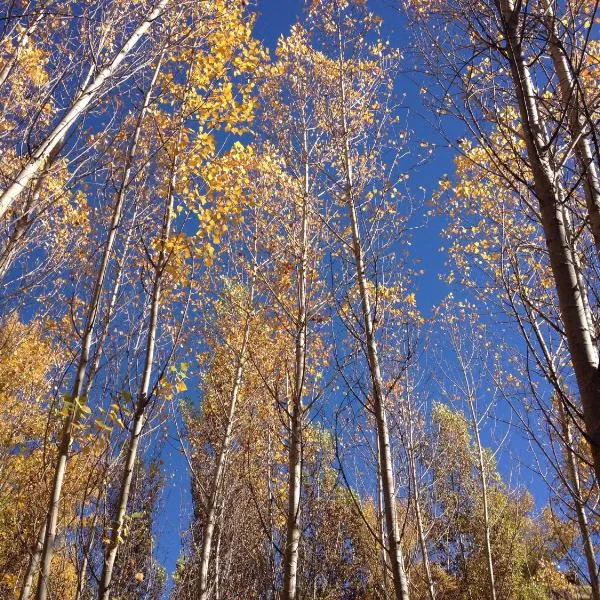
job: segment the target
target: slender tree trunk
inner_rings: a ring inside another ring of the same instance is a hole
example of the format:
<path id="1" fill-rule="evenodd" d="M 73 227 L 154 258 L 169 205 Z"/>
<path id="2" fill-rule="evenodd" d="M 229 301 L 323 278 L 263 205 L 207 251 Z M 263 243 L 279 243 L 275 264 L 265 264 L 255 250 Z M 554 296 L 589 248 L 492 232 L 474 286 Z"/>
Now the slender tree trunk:
<path id="1" fill-rule="evenodd" d="M 591 535 L 585 503 L 583 502 L 577 460 L 572 448 L 573 440 L 571 430 L 562 400 L 558 398 L 560 424 L 565 442 L 563 443 L 567 468 L 568 478 L 570 479 L 572 490 L 572 496 L 575 506 L 580 533 L 582 537 L 583 548 L 592 592 L 592 600 L 600 600 L 600 584 L 594 546 Z"/>
<path id="2" fill-rule="evenodd" d="M 217 508 L 221 498 L 222 488 L 227 459 L 232 440 L 233 429 L 238 399 L 243 379 L 244 367 L 250 331 L 251 315 L 249 311 L 246 322 L 241 347 L 237 356 L 232 389 L 230 397 L 227 415 L 226 427 L 211 482 L 204 528 L 201 551 L 199 594 L 200 600 L 208 600 L 208 577 L 213 537 L 217 519 Z M 254 292 L 251 291 L 251 299 Z"/>
<path id="3" fill-rule="evenodd" d="M 302 435 L 304 411 L 302 400 L 304 392 L 306 359 L 307 316 L 308 309 L 307 290 L 307 276 L 309 221 L 309 205 L 310 183 L 308 137 L 305 123 L 303 129 L 303 187 L 300 247 L 300 259 L 298 277 L 298 287 L 295 346 L 294 386 L 293 387 L 289 445 L 287 526 L 284 559 L 284 575 L 283 600 L 297 600 L 297 577 L 300 534 L 300 505 L 302 466 Z"/>
<path id="4" fill-rule="evenodd" d="M 590 124 L 585 121 L 578 105 L 579 100 L 583 101 L 583 91 L 580 87 L 571 65 L 564 46 L 559 38 L 556 18 L 550 0 L 544 0 L 545 20 L 548 32 L 549 51 L 559 82 L 560 95 L 563 109 L 566 117 L 571 139 L 575 144 L 574 148 L 577 165 L 583 180 L 583 186 L 590 225 L 596 249 L 600 255 L 600 182 L 589 138 L 589 130 Z"/>
<path id="5" fill-rule="evenodd" d="M 16 220 L 13 229 L 9 235 L 2 249 L 0 256 L 0 283 L 4 281 L 6 275 L 13 263 L 18 251 L 20 243 L 24 237 L 31 224 L 32 220 L 31 210 L 39 197 L 39 190 L 43 179 L 40 177 L 36 183 L 36 188 L 31 194 L 27 200 L 22 213 Z"/>
<path id="6" fill-rule="evenodd" d="M 78 571 L 77 588 L 75 596 L 75 600 L 80 600 L 83 596 L 86 585 L 86 576 L 89 560 L 92 550 L 95 537 L 95 530 L 100 512 L 100 498 L 102 491 L 98 495 L 96 506 L 96 510 L 94 511 L 92 520 L 84 550 L 83 560 Z"/>
<path id="7" fill-rule="evenodd" d="M 84 390 L 84 395 L 88 394 L 98 372 L 105 341 L 109 330 L 112 317 L 115 307 L 121 283 L 121 277 L 131 238 L 132 229 L 136 216 L 135 210 L 130 228 L 124 246 L 123 253 L 117 261 L 117 272 L 115 276 L 115 281 L 107 308 L 103 326 L 98 340 L 96 344 L 96 349 L 92 363 L 87 377 L 87 381 Z M 95 537 L 94 532 L 99 514 L 100 499 L 103 491 L 101 489 L 97 499 L 97 508 L 94 512 L 93 519 L 84 554 L 82 565 L 78 574 L 78 582 L 76 595 L 74 600 L 80 600 L 83 596 L 85 590 L 86 582 L 85 573 L 86 573 L 93 544 Z"/>
<path id="8" fill-rule="evenodd" d="M 406 381 L 407 404 L 408 410 L 408 446 L 409 474 L 413 491 L 418 539 L 422 557 L 428 596 L 429 600 L 435 600 L 435 591 L 429 558 L 429 556 L 421 509 L 419 488 L 417 476 L 416 463 L 416 454 L 413 425 L 412 404 L 411 393 L 410 393 L 408 373 L 407 372 Z"/>
<path id="9" fill-rule="evenodd" d="M 47 522 L 45 518 L 36 540 L 35 545 L 31 554 L 27 570 L 24 579 L 19 600 L 29 600 L 31 593 L 33 589 L 34 581 L 39 565 L 44 543 Z"/>
<path id="10" fill-rule="evenodd" d="M 470 395 L 468 400 L 472 421 L 476 444 L 483 506 L 484 534 L 490 595 L 491 600 L 496 600 L 496 589 L 491 540 L 491 531 L 489 515 L 489 503 L 487 483 L 486 468 L 485 464 L 478 420 L 475 405 L 475 399 Z"/>
<path id="11" fill-rule="evenodd" d="M 88 371 L 86 383 L 84 390 L 84 396 L 88 395 L 100 368 L 100 363 L 113 316 L 122 282 L 122 277 L 124 270 L 125 263 L 129 250 L 134 226 L 137 216 L 137 210 L 134 206 L 134 210 L 122 251 L 116 259 L 117 264 L 114 282 L 107 307 L 104 315 L 102 328 L 95 346 L 94 356 Z"/>
<path id="12" fill-rule="evenodd" d="M 147 333 L 145 358 L 141 384 L 135 407 L 124 469 L 116 505 L 117 507 L 99 586 L 98 600 L 109 600 L 111 592 L 111 586 L 113 571 L 123 530 L 124 523 L 138 450 L 142 430 L 146 420 L 145 410 L 150 399 L 149 392 L 154 360 L 157 329 L 164 270 L 168 262 L 168 256 L 167 245 L 170 237 L 174 205 L 175 188 L 179 147 L 183 128 L 183 122 L 180 127 L 176 146 L 177 152 L 173 161 L 168 193 L 166 198 L 160 242 L 160 248 L 155 268 L 150 303 L 150 319 Z"/>
<path id="13" fill-rule="evenodd" d="M 158 0 L 153 8 L 133 32 L 110 63 L 99 71 L 96 77 L 88 83 L 82 92 L 40 146 L 32 153 L 31 157 L 16 176 L 11 184 L 0 194 L 0 218 L 2 218 L 18 196 L 43 167 L 54 149 L 66 135 L 72 126 L 81 116 L 93 100 L 102 94 L 101 89 L 104 85 L 116 72 L 125 59 L 133 49 L 146 34 L 153 24 L 164 12 L 169 0 Z"/>
<path id="14" fill-rule="evenodd" d="M 4 279 L 14 260 L 18 253 L 19 246 L 33 222 L 35 218 L 34 214 L 41 194 L 42 186 L 48 171 L 52 166 L 64 146 L 66 139 L 64 135 L 50 153 L 47 158 L 43 167 L 42 173 L 38 176 L 25 204 L 22 214 L 17 218 L 13 229 L 2 249 L 0 256 L 0 284 Z M 88 72 L 88 80 L 92 72 Z"/>
<path id="15" fill-rule="evenodd" d="M 361 314 L 364 328 L 368 362 L 372 386 L 373 408 L 380 451 L 380 464 L 389 553 L 396 600 L 409 600 L 409 593 L 398 527 L 396 505 L 394 476 L 389 432 L 379 357 L 371 309 L 371 299 L 367 284 L 367 279 L 355 201 L 352 165 L 350 157 L 345 84 L 344 77 L 344 58 L 341 31 L 338 26 L 339 70 L 339 85 L 341 116 L 343 165 L 345 178 L 345 198 L 351 224 L 352 248 L 356 268 L 357 282 L 361 303 Z"/>
<path id="16" fill-rule="evenodd" d="M 73 385 L 70 400 L 72 404 L 69 414 L 65 419 L 60 436 L 60 440 L 45 534 L 40 580 L 37 592 L 37 600 L 46 600 L 54 546 L 63 485 L 67 467 L 68 456 L 71 448 L 73 428 L 79 417 L 79 404 L 86 401 L 82 393 L 84 387 L 86 370 L 88 365 L 93 336 L 101 299 L 104 282 L 110 261 L 117 232 L 120 226 L 127 185 L 131 174 L 133 160 L 137 147 L 143 119 L 150 102 L 152 88 L 156 79 L 160 65 L 160 60 L 156 68 L 144 102 L 128 152 L 124 171 L 116 201 L 113 210 L 110 228 L 105 242 L 100 266 L 97 274 L 87 315 L 75 379 Z"/>
<path id="17" fill-rule="evenodd" d="M 300 537 L 300 524 L 299 520 L 300 506 L 301 471 L 301 412 L 302 408 L 296 406 L 294 401 L 290 423 L 290 443 L 288 467 L 288 496 L 286 540 L 284 558 L 284 579 L 283 600 L 294 600 L 297 596 L 297 583 L 298 553 Z"/>
<path id="18" fill-rule="evenodd" d="M 377 480 L 378 502 L 378 511 L 377 518 L 379 531 L 379 535 L 381 540 L 380 557 L 383 579 L 383 597 L 387 599 L 389 586 L 388 581 L 388 572 L 391 568 L 387 546 L 384 501 L 381 468 L 380 469 L 381 461 L 379 439 L 380 438 L 376 437 L 377 447 Z"/>
<path id="19" fill-rule="evenodd" d="M 550 157 L 546 133 L 540 120 L 535 93 L 520 39 L 520 15 L 512 0 L 496 0 L 503 23 L 507 44 L 507 54 L 518 103 L 530 166 L 533 174 L 535 191 L 539 202 L 542 224 L 559 302 L 561 317 L 583 407 L 587 438 L 591 446 L 596 476 L 600 481 L 600 377 L 598 371 L 598 355 L 585 311 L 584 292 L 580 287 L 561 207 L 564 201 L 564 195 Z"/>
<path id="20" fill-rule="evenodd" d="M 567 467 L 565 476 L 558 466 L 556 468 L 574 504 L 588 570 L 589 579 L 592 590 L 592 600 L 600 600 L 600 585 L 594 547 L 588 522 L 586 506 L 582 495 L 576 454 L 573 450 L 573 442 L 569 418 L 565 410 L 565 399 L 562 392 L 563 385 L 554 361 L 537 322 L 528 315 L 543 355 L 549 372 L 546 376 L 547 380 L 556 388 L 557 392 L 558 419 L 562 435 L 560 442 L 563 448 Z"/>
<path id="21" fill-rule="evenodd" d="M 15 66 L 21 52 L 28 43 L 31 36 L 38 27 L 45 14 L 42 10 L 34 19 L 32 23 L 19 35 L 15 48 L 12 54 L 2 67 L 0 71 L 0 87 L 4 84 Z"/>
<path id="22" fill-rule="evenodd" d="M 273 482 L 274 478 L 273 474 L 272 457 L 272 443 L 271 432 L 268 430 L 267 465 L 267 479 L 266 483 L 268 492 L 269 511 L 269 539 L 270 579 L 270 590 L 271 594 L 269 600 L 273 600 L 277 597 L 276 574 L 275 544 L 274 539 L 275 522 L 274 511 L 275 499 L 273 491 Z"/>
<path id="23" fill-rule="evenodd" d="M 220 578 L 221 568 L 220 559 L 221 555 L 222 533 L 222 527 L 219 527 L 217 534 L 217 541 L 215 549 L 215 571 L 216 575 L 215 580 L 215 600 L 220 600 L 221 595 L 220 590 Z M 223 515 L 221 510 L 221 524 L 223 521 Z"/>

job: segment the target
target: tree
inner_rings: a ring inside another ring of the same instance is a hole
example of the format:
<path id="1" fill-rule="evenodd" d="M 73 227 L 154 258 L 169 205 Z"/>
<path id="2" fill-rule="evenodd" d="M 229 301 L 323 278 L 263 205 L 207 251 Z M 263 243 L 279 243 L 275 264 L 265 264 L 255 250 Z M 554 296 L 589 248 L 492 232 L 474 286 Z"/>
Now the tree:
<path id="1" fill-rule="evenodd" d="M 552 108 L 553 88 L 557 79 L 533 68 L 529 59 L 548 38 L 549 30 L 556 57 L 555 30 L 547 28 L 548 20 L 535 9 L 529 10 L 529 2 L 507 1 L 498 2 L 446 4 L 434 2 L 428 11 L 421 5 L 412 12 L 420 19 L 429 15 L 445 24 L 441 29 L 431 30 L 434 47 L 443 48 L 444 58 L 436 65 L 430 64 L 431 71 L 441 80 L 452 82 L 440 111 L 453 110 L 463 103 L 454 94 L 455 90 L 466 99 L 466 106 L 458 111 L 476 135 L 497 172 L 506 179 L 509 187 L 524 186 L 533 194 L 563 325 L 585 417 L 587 435 L 591 445 L 596 469 L 600 463 L 598 396 L 598 355 L 593 341 L 596 336 L 594 323 L 590 321 L 587 307 L 590 290 L 581 273 L 581 265 L 572 241 L 573 215 L 568 212 L 568 201 L 581 185 L 581 178 L 570 179 L 567 168 L 570 152 L 565 155 L 560 144 L 564 137 L 563 122 L 570 123 L 563 104 L 557 114 Z M 486 122 L 501 126 L 508 110 L 518 128 L 498 128 L 497 133 L 515 163 L 509 165 L 495 150 L 498 138 L 485 129 Z M 534 82 L 540 76 L 543 93 L 537 93 Z M 585 56 L 589 51 L 585 42 L 581 50 Z M 575 146 L 584 142 L 574 139 Z M 571 118 L 572 128 L 578 125 Z"/>

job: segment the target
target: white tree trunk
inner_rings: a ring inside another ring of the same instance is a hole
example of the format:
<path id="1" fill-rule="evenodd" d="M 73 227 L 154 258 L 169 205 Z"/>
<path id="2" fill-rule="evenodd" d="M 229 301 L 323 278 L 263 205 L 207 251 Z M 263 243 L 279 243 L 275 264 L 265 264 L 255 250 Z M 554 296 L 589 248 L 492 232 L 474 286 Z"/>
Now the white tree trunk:
<path id="1" fill-rule="evenodd" d="M 39 565 L 44 543 L 47 522 L 45 519 L 37 537 L 35 543 L 24 579 L 19 600 L 29 600 L 33 587 L 34 581 Z"/>
<path id="2" fill-rule="evenodd" d="M 299 545 L 301 533 L 300 528 L 300 507 L 302 464 L 302 435 L 304 411 L 302 399 L 304 394 L 306 355 L 306 345 L 308 304 L 307 295 L 307 266 L 308 256 L 310 183 L 308 137 L 305 123 L 303 133 L 303 187 L 300 248 L 300 259 L 298 271 L 298 278 L 297 317 L 296 315 L 294 382 L 292 393 L 292 403 L 290 419 L 290 427 L 288 471 L 288 490 L 287 525 L 284 558 L 284 577 L 283 600 L 297 600 L 297 580 Z"/>
<path id="3" fill-rule="evenodd" d="M 82 394 L 97 317 L 99 310 L 104 282 L 110 261 L 117 232 L 120 225 L 128 181 L 131 175 L 133 160 L 136 151 L 145 112 L 149 106 L 151 91 L 158 73 L 159 61 L 145 99 L 127 155 L 126 164 L 112 215 L 110 227 L 104 246 L 101 260 L 88 309 L 75 380 L 73 384 L 70 400 L 73 404 L 69 414 L 65 419 L 60 436 L 60 440 L 46 527 L 40 577 L 37 593 L 37 600 L 46 600 L 48 592 L 48 584 L 50 573 L 63 485 L 72 438 L 73 427 L 79 417 L 78 403 L 87 401 Z"/>
<path id="4" fill-rule="evenodd" d="M 367 279 L 357 214 L 355 204 L 352 165 L 350 157 L 349 139 L 347 123 L 347 106 L 344 75 L 344 59 L 341 32 L 338 26 L 339 68 L 339 85 L 341 117 L 341 124 L 343 143 L 342 153 L 345 182 L 345 199 L 348 209 L 351 227 L 352 248 L 356 270 L 356 277 L 361 304 L 361 314 L 365 333 L 368 363 L 372 386 L 373 409 L 380 452 L 379 453 L 382 487 L 386 520 L 386 528 L 388 547 L 396 600 L 409 600 L 408 582 L 406 576 L 397 519 L 394 476 L 389 432 L 382 377 L 371 309 L 371 299 L 367 284 Z"/>
<path id="5" fill-rule="evenodd" d="M 419 483 L 417 475 L 417 461 L 415 445 L 413 421 L 412 402 L 409 377 L 407 371 L 406 378 L 406 389 L 408 416 L 408 446 L 407 450 L 409 463 L 409 474 L 413 491 L 413 499 L 415 507 L 415 513 L 418 539 L 422 557 L 428 596 L 429 600 L 435 600 L 435 591 L 429 557 L 421 507 Z"/>
<path id="6" fill-rule="evenodd" d="M 167 197 L 165 202 L 159 252 L 155 267 L 150 302 L 150 316 L 146 340 L 146 348 L 143 373 L 133 418 L 127 450 L 127 454 L 112 526 L 110 539 L 99 586 L 98 600 L 109 600 L 110 596 L 113 571 L 123 531 L 124 524 L 141 434 L 146 420 L 146 408 L 150 399 L 149 393 L 155 353 L 155 348 L 162 289 L 162 280 L 169 256 L 167 246 L 170 237 L 174 207 L 174 201 L 178 154 L 176 154 L 173 162 Z M 176 146 L 179 149 L 183 127 L 181 123 Z"/>
<path id="7" fill-rule="evenodd" d="M 587 438 L 591 447 L 597 480 L 600 480 L 600 377 L 598 371 L 598 352 L 595 346 L 585 310 L 584 291 L 580 286 L 562 210 L 564 194 L 548 152 L 547 136 L 540 118 L 534 89 L 520 39 L 520 15 L 512 0 L 496 0 L 503 23 L 507 44 L 507 55 L 517 99 L 530 166 L 533 174 L 535 191 L 538 199 L 545 239 L 558 297 L 561 317 L 583 407 Z"/>
<path id="8" fill-rule="evenodd" d="M 241 347 L 237 355 L 232 387 L 226 420 L 225 431 L 212 478 L 203 532 L 200 567 L 199 594 L 200 600 L 208 600 L 208 577 L 214 531 L 217 520 L 217 509 L 220 501 L 227 459 L 233 436 L 233 429 L 238 399 L 242 383 L 251 322 L 251 313 L 249 312 L 246 322 Z M 251 290 L 251 299 L 253 294 Z"/>
<path id="9" fill-rule="evenodd" d="M 550 55 L 559 81 L 560 97 L 567 120 L 571 140 L 575 143 L 575 156 L 578 168 L 583 181 L 583 185 L 591 231 L 597 252 L 600 253 L 600 182 L 589 138 L 590 128 L 594 126 L 587 122 L 578 104 L 579 100 L 583 101 L 583 91 L 579 86 L 579 82 L 573 72 L 571 64 L 558 34 L 556 18 L 550 0 L 544 0 L 544 11 L 548 34 L 548 40 Z"/>
<path id="10" fill-rule="evenodd" d="M 110 63 L 101 70 L 86 86 L 69 109 L 32 155 L 10 185 L 0 195 L 0 218 L 2 218 L 14 201 L 29 183 L 44 167 L 54 149 L 67 134 L 71 127 L 80 117 L 92 101 L 101 95 L 101 88 L 117 71 L 119 67 L 132 50 L 145 35 L 153 24 L 163 13 L 170 0 L 159 0 L 134 31 Z"/>

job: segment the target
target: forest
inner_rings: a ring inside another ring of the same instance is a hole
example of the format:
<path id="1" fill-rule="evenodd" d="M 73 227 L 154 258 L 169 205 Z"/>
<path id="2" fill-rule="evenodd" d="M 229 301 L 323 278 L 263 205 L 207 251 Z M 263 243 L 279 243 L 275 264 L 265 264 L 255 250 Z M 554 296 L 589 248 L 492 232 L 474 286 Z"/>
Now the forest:
<path id="1" fill-rule="evenodd" d="M 600 600 L 600 7 L 596 0 L 0 0 L 0 600 Z"/>

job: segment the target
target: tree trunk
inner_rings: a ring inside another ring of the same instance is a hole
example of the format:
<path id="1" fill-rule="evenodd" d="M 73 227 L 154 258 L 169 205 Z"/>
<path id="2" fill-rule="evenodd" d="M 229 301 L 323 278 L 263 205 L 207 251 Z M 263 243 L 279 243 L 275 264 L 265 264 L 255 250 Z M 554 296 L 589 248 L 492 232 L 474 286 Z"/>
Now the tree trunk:
<path id="1" fill-rule="evenodd" d="M 95 530 L 100 512 L 100 498 L 103 492 L 100 490 L 96 503 L 96 508 L 94 511 L 92 520 L 84 550 L 83 559 L 81 566 L 78 570 L 77 588 L 75 596 L 75 600 L 80 600 L 83 596 L 86 585 L 86 573 L 95 538 Z"/>
<path id="2" fill-rule="evenodd" d="M 383 597 L 388 598 L 388 571 L 391 569 L 387 550 L 384 502 L 382 482 L 381 471 L 381 460 L 380 453 L 379 440 L 377 437 L 377 460 L 378 464 L 377 469 L 378 512 L 377 517 L 379 535 L 381 539 L 380 557 L 383 579 Z"/>
<path id="3" fill-rule="evenodd" d="M 0 285 L 4 280 L 7 273 L 11 267 L 19 249 L 19 244 L 24 237 L 32 222 L 32 209 L 39 197 L 39 192 L 43 179 L 41 176 L 37 181 L 34 189 L 28 198 L 23 211 L 16 219 L 13 229 L 10 233 L 4 245 L 0 254 Z"/>
<path id="4" fill-rule="evenodd" d="M 217 508 L 220 501 L 221 491 L 229 449 L 231 445 L 234 422 L 238 398 L 242 383 L 246 353 L 249 337 L 251 321 L 251 316 L 249 311 L 243 335 L 242 345 L 238 354 L 235 369 L 231 394 L 228 409 L 226 427 L 212 479 L 203 534 L 201 553 L 199 595 L 200 600 L 208 600 L 208 577 L 213 537 L 217 519 Z M 254 292 L 251 291 L 251 299 Z"/>
<path id="5" fill-rule="evenodd" d="M 102 87 L 117 71 L 119 67 L 132 50 L 145 35 L 152 25 L 162 14 L 169 0 L 158 0 L 155 6 L 133 32 L 110 63 L 101 70 L 92 81 L 88 83 L 76 100 L 39 147 L 32 153 L 31 157 L 17 175 L 9 186 L 0 196 L 0 218 L 2 218 L 17 197 L 44 166 L 54 149 L 67 134 L 74 123 L 79 119 L 91 102 L 99 96 Z"/>
<path id="6" fill-rule="evenodd" d="M 308 133 L 304 123 L 303 134 L 303 188 L 300 248 L 301 253 L 298 276 L 298 303 L 296 321 L 294 381 L 292 396 L 289 449 L 287 526 L 284 559 L 284 577 L 283 600 L 297 600 L 297 577 L 300 534 L 300 506 L 302 463 L 302 434 L 304 411 L 302 399 L 304 394 L 306 354 L 307 316 L 308 309 L 307 290 L 307 265 L 308 257 L 310 173 L 309 164 Z"/>
<path id="7" fill-rule="evenodd" d="M 99 310 L 104 282 L 108 268 L 116 235 L 120 225 L 128 181 L 131 174 L 133 160 L 137 147 L 143 119 L 150 102 L 152 88 L 157 76 L 160 65 L 159 60 L 146 96 L 127 155 L 126 164 L 113 210 L 110 228 L 105 242 L 101 261 L 88 310 L 75 379 L 73 385 L 70 399 L 72 407 L 64 422 L 61 433 L 50 504 L 47 519 L 47 523 L 42 556 L 42 565 L 37 593 L 37 600 L 46 600 L 48 592 L 48 581 L 50 573 L 63 485 L 67 466 L 68 456 L 72 442 L 72 433 L 80 412 L 78 404 L 87 401 L 82 395 L 96 321 Z"/>
<path id="8" fill-rule="evenodd" d="M 25 47 L 29 41 L 30 37 L 38 27 L 45 14 L 42 10 L 34 19 L 32 23 L 19 35 L 13 54 L 6 62 L 0 71 L 0 87 L 5 83 L 17 62 L 20 53 Z"/>
<path id="9" fill-rule="evenodd" d="M 29 600 L 33 587 L 34 581 L 39 565 L 44 543 L 47 521 L 44 520 L 33 549 L 23 583 L 19 600 Z"/>
<path id="10" fill-rule="evenodd" d="M 489 582 L 490 596 L 491 600 L 496 600 L 496 592 L 491 539 L 491 532 L 489 514 L 489 505 L 487 483 L 486 470 L 480 433 L 475 406 L 475 399 L 470 395 L 468 400 L 475 436 L 482 496 L 485 546 Z"/>
<path id="11" fill-rule="evenodd" d="M 154 361 L 156 337 L 158 325 L 163 274 L 169 258 L 167 246 L 170 237 L 173 213 L 178 154 L 176 154 L 173 160 L 170 182 L 164 210 L 159 253 L 154 271 L 154 275 L 150 303 L 150 319 L 147 333 L 144 366 L 140 388 L 136 404 L 119 494 L 109 542 L 99 586 L 98 600 L 109 600 L 111 592 L 111 584 L 113 571 L 123 531 L 124 522 L 138 450 L 141 433 L 146 420 L 145 410 L 150 400 L 149 396 L 150 384 Z M 179 149 L 183 127 L 183 122 L 179 129 L 176 147 Z"/>
<path id="12" fill-rule="evenodd" d="M 591 446 L 596 476 L 600 481 L 600 379 L 598 371 L 598 354 L 586 315 L 583 295 L 585 291 L 580 288 L 579 283 L 561 207 L 564 201 L 564 192 L 561 188 L 548 152 L 547 136 L 541 123 L 530 73 L 524 55 L 519 35 L 520 31 L 519 11 L 515 9 L 511 0 L 496 0 L 503 23 L 507 44 L 507 51 L 512 79 L 517 97 L 530 166 L 534 177 L 534 185 L 540 208 L 542 225 L 559 302 L 561 317 L 582 403 L 586 428 L 586 437 Z"/>
<path id="13" fill-rule="evenodd" d="M 574 148 L 577 165 L 582 178 L 588 216 L 596 250 L 600 255 L 600 182 L 589 138 L 589 132 L 585 130 L 592 125 L 586 123 L 579 109 L 578 100 L 583 100 L 583 91 L 580 87 L 558 33 L 556 19 L 550 0 L 544 0 L 545 20 L 548 32 L 548 41 L 550 54 L 559 82 L 560 95 L 563 109 L 565 114 L 571 139 L 575 144 Z"/>
<path id="14" fill-rule="evenodd" d="M 48 169 L 50 169 L 65 144 L 66 138 L 64 135 L 51 151 L 46 160 L 42 172 L 35 181 L 33 188 L 25 203 L 24 209 L 22 213 L 16 220 L 13 230 L 9 236 L 3 248 L 0 257 L 0 284 L 2 283 L 16 256 L 21 242 L 34 220 L 34 212 L 40 196 L 42 186 Z M 88 72 L 88 79 L 91 73 L 92 72 Z"/>
<path id="15" fill-rule="evenodd" d="M 413 490 L 413 497 L 415 508 L 417 531 L 422 557 L 428 596 L 429 600 L 435 600 L 435 591 L 429 558 L 426 537 L 424 529 L 416 467 L 416 456 L 413 424 L 412 403 L 409 378 L 407 372 L 406 383 L 407 404 L 408 412 L 408 445 L 409 473 Z"/>
<path id="16" fill-rule="evenodd" d="M 396 600 L 409 600 L 408 582 L 406 576 L 397 520 L 394 477 L 384 392 L 371 309 L 371 300 L 367 284 L 363 253 L 354 196 L 353 177 L 348 136 L 345 82 L 343 73 L 344 59 L 341 31 L 338 26 L 339 70 L 339 86 L 341 109 L 343 147 L 342 149 L 345 180 L 345 199 L 348 209 L 351 226 L 352 248 L 356 269 L 357 281 L 361 304 L 361 314 L 364 328 L 368 362 L 372 386 L 373 408 L 380 451 L 379 454 L 389 553 Z"/>
<path id="17" fill-rule="evenodd" d="M 582 499 L 579 471 L 577 465 L 577 460 L 572 448 L 572 435 L 567 416 L 565 412 L 563 401 L 560 397 L 558 400 L 560 424 L 565 441 L 563 444 L 567 466 L 568 478 L 570 479 L 572 490 L 572 496 L 575 506 L 580 533 L 582 537 L 583 548 L 586 561 L 590 584 L 592 592 L 592 600 L 600 600 L 600 583 L 598 575 L 598 570 L 593 542 L 588 521 L 586 507 Z"/>

